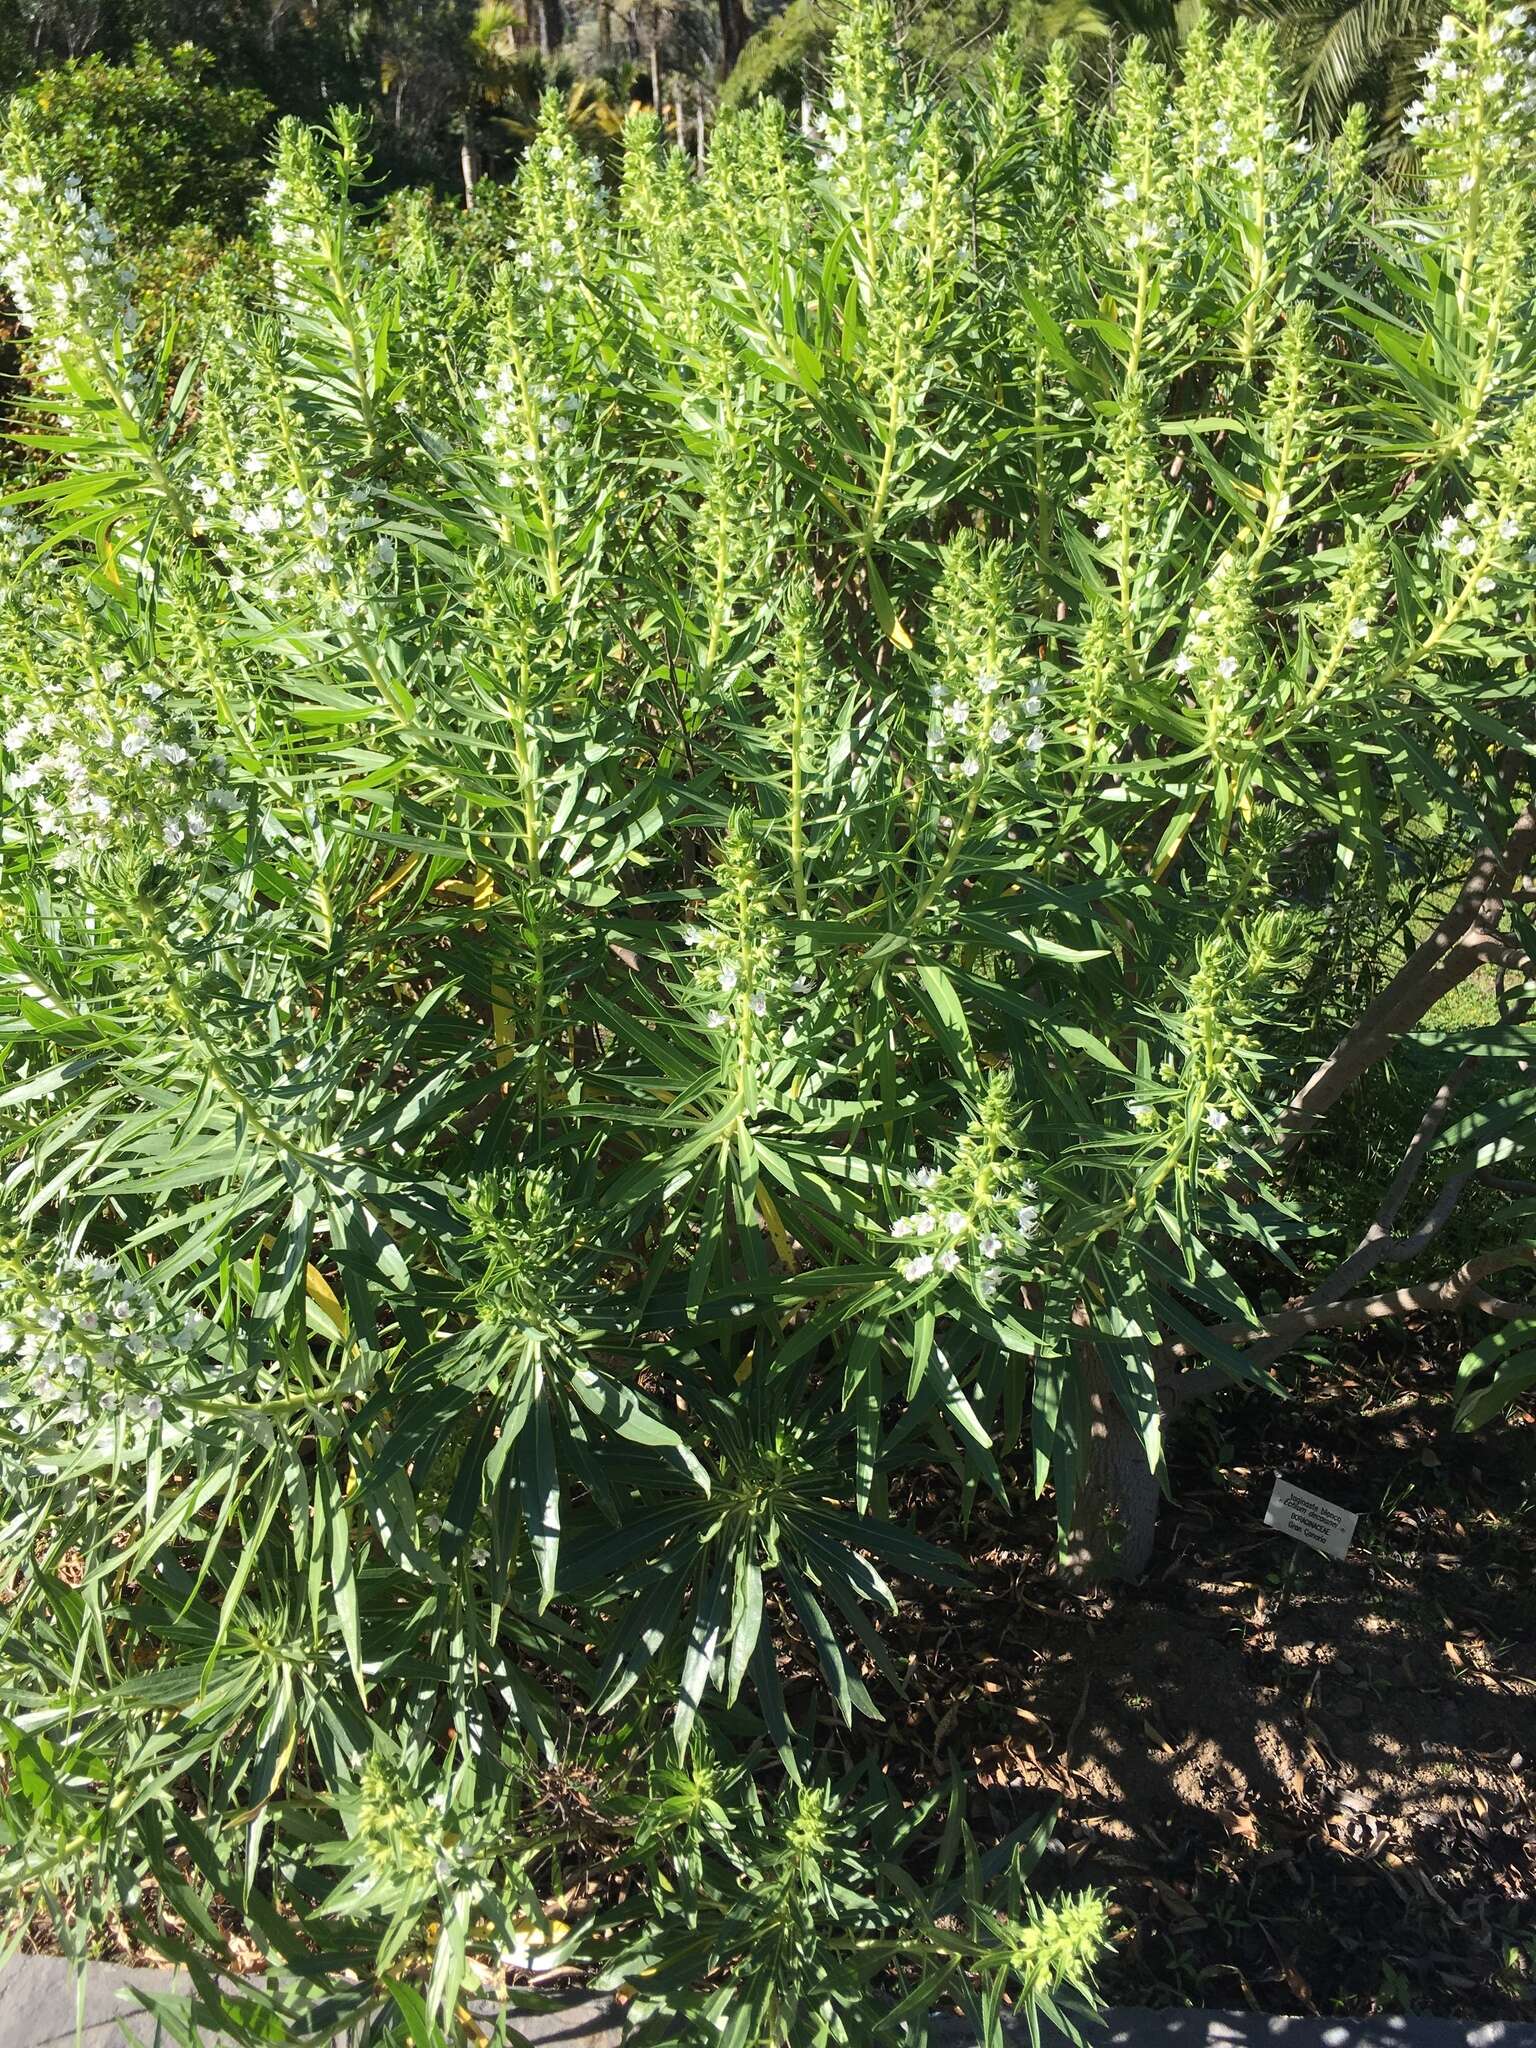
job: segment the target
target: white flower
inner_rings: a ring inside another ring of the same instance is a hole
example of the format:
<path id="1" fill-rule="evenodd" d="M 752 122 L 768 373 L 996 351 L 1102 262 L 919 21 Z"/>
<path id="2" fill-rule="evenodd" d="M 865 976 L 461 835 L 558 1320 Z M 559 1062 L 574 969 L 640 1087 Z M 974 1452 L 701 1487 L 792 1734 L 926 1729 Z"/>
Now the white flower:
<path id="1" fill-rule="evenodd" d="M 1153 1112 L 1151 1106 L 1139 1101 L 1132 1101 L 1128 1106 L 1128 1112 L 1133 1121 L 1137 1123 L 1144 1122 L 1152 1116 Z"/>
<path id="2" fill-rule="evenodd" d="M 1369 623 L 1364 618 L 1357 618 L 1351 621 L 1349 628 L 1350 637 L 1357 642 L 1365 640 L 1368 636 L 1370 631 Z"/>
<path id="3" fill-rule="evenodd" d="M 1017 1224 L 1020 1235 L 1026 1238 L 1033 1234 L 1038 1226 L 1039 1218 L 1039 1210 L 1036 1205 L 1028 1204 L 1020 1207 L 1017 1213 Z"/>
<path id="4" fill-rule="evenodd" d="M 938 1264 L 945 1273 L 953 1273 L 958 1267 L 960 1263 L 960 1254 L 950 1247 L 940 1254 Z"/>
<path id="5" fill-rule="evenodd" d="M 913 1234 L 914 1228 L 913 1218 L 906 1216 L 896 1218 L 891 1227 L 891 1235 L 898 1239 L 903 1239 Z"/>
<path id="6" fill-rule="evenodd" d="M 738 985 L 739 971 L 735 964 L 728 961 L 721 966 L 719 974 L 720 987 L 725 994 L 731 994 Z"/>
<path id="7" fill-rule="evenodd" d="M 1224 1130 L 1230 1122 L 1230 1117 L 1227 1112 L 1212 1104 L 1206 1111 L 1206 1120 L 1211 1129 L 1216 1132 Z"/>
<path id="8" fill-rule="evenodd" d="M 1026 750 L 1033 755 L 1037 755 L 1043 750 L 1046 743 L 1046 737 L 1042 729 L 1035 727 L 1027 736 L 1025 742 Z"/>
<path id="9" fill-rule="evenodd" d="M 1233 167 L 1240 176 L 1248 177 L 1253 175 L 1257 167 L 1253 157 L 1246 154 L 1236 160 Z"/>
<path id="10" fill-rule="evenodd" d="M 960 763 L 960 772 L 968 778 L 974 778 L 979 774 L 980 764 L 976 756 L 968 756 Z"/>
<path id="11" fill-rule="evenodd" d="M 709 1012 L 706 1019 L 708 1026 L 712 1029 L 718 1029 L 726 1024 L 727 1018 L 725 1013 L 717 1009 Z"/>
<path id="12" fill-rule="evenodd" d="M 765 1016 L 767 1011 L 767 1001 L 765 996 L 759 993 L 752 996 L 750 1004 L 751 1010 L 754 1016 L 761 1018 Z"/>
<path id="13" fill-rule="evenodd" d="M 994 1259 L 1003 1249 L 1003 1240 L 997 1233 L 988 1231 L 979 1239 L 979 1248 L 983 1256 L 988 1259 Z"/>
<path id="14" fill-rule="evenodd" d="M 933 1273 L 934 1261 L 932 1255 L 924 1253 L 915 1256 L 905 1262 L 901 1269 L 904 1278 L 910 1282 L 920 1281 Z"/>
<path id="15" fill-rule="evenodd" d="M 935 1218 L 931 1211 L 924 1210 L 913 1219 L 912 1226 L 914 1234 L 924 1236 L 931 1234 L 935 1228 Z"/>
<path id="16" fill-rule="evenodd" d="M 968 1219 L 964 1212 L 952 1209 L 945 1213 L 944 1222 L 945 1227 L 952 1235 L 961 1233 L 967 1228 Z"/>
<path id="17" fill-rule="evenodd" d="M 930 1188 L 937 1184 L 939 1176 L 938 1171 L 935 1167 L 930 1166 L 919 1169 L 912 1177 L 912 1182 L 915 1187 L 922 1188 Z"/>

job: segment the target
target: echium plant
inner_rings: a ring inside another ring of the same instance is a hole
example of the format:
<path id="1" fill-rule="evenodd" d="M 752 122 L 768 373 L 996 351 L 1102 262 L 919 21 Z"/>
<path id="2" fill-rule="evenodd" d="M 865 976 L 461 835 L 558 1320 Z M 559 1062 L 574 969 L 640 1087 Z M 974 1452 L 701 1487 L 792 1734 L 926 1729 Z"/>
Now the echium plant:
<path id="1" fill-rule="evenodd" d="M 946 2005 L 996 2044 L 1004 2012 L 1083 1993 L 1104 1937 L 1104 1902 L 1029 1891 L 1041 1828 L 978 1842 L 964 1774 L 936 1789 L 878 1730 L 904 1681 L 892 1634 L 906 1588 L 962 1569 L 909 1522 L 913 1495 L 1048 1492 L 1068 1569 L 1139 1569 L 1150 1545 L 1168 1416 L 1214 1378 L 1258 1379 L 1299 1340 L 1399 1313 L 1486 1312 L 1461 1392 L 1469 1424 L 1536 1384 L 1530 1269 L 1532 750 L 1530 571 L 1536 552 L 1533 32 L 1522 9 L 1473 0 L 1446 24 L 1418 112 L 1425 177 L 1377 204 L 1357 133 L 1310 148 L 1262 30 L 1195 36 L 1178 80 L 1134 50 L 1106 110 L 1080 105 L 1061 50 L 1035 80 L 994 65 L 974 117 L 913 96 L 878 4 L 849 14 L 813 135 L 769 107 L 723 124 L 698 178 L 637 117 L 611 199 L 549 106 L 523 171 L 516 232 L 491 266 L 413 217 L 399 263 L 377 261 L 360 133 L 281 133 L 267 205 L 271 318 L 217 297 L 193 349 L 146 355 L 110 237 L 17 113 L 6 136 L 0 263 L 27 327 L 32 463 L 0 516 L 0 1064 L 1 1841 L 6 1888 L 84 1942 L 114 1912 L 196 1975 L 174 2037 L 475 2039 L 580 1974 L 623 1998 L 641 2041 L 913 2041 Z M 1352 1249 L 1330 1266 L 1292 1163 L 1360 1078 L 1412 1036 L 1443 1077 Z M 1431 837 L 1460 850 L 1468 880 L 1401 968 L 1358 974 L 1359 1014 L 1312 1023 L 1307 957 L 1410 872 Z M 1465 1190 L 1482 1183 L 1487 1248 L 1447 1272 L 1436 1242 Z M 1489 1021 L 1437 1030 L 1434 1004 L 1477 971 Z M 230 1989 L 234 1915 L 270 1968 Z"/>

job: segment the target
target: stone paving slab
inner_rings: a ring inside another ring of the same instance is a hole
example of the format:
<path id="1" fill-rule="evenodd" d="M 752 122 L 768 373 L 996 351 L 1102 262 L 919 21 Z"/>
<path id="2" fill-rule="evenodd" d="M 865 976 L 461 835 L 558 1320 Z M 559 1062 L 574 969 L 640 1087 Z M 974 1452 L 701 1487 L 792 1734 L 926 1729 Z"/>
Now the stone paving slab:
<path id="1" fill-rule="evenodd" d="M 167 1970 L 92 1966 L 86 1971 L 84 2000 L 77 2013 L 77 1988 L 68 1963 L 55 1957 L 20 1957 L 0 1966 L 0 2048 L 89 2048 L 174 2048 L 162 2027 L 134 2000 L 134 1988 L 172 1997 L 189 1986 L 184 1975 Z M 621 2048 L 622 2026 L 615 2008 L 607 1999 L 576 1999 L 558 2012 L 521 2017 L 520 2033 L 542 2048 Z M 204 2035 L 202 2048 L 219 2048 L 220 2036 Z"/>
<path id="2" fill-rule="evenodd" d="M 1502 2022 L 1465 2023 L 1431 2018 L 1348 2020 L 1203 2011 L 1113 2008 L 1085 2032 L 1090 2048 L 1536 2048 L 1536 2026 Z M 171 2048 L 161 2028 L 133 2001 L 132 1987 L 173 1995 L 183 1981 L 169 1971 L 93 1966 L 87 1973 L 77 2026 L 77 1992 L 68 1965 L 60 1959 L 25 1957 L 0 1966 L 0 2048 L 140 2048 Z M 557 2013 L 525 2017 L 518 2023 L 525 2037 L 545 2048 L 622 2048 L 622 2022 L 607 2000 L 577 1999 Z M 957 2024 L 948 2037 L 952 2048 L 964 2048 L 968 2032 Z M 219 2048 L 216 2040 L 208 2036 L 203 2048 Z"/>

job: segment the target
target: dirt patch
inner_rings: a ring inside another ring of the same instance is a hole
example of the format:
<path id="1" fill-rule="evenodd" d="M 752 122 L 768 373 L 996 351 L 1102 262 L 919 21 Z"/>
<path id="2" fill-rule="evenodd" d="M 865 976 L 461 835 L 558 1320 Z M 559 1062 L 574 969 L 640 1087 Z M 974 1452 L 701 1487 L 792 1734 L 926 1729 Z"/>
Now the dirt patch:
<path id="1" fill-rule="evenodd" d="M 1303 1400 L 1230 1394 L 1179 1438 L 1154 1564 L 1143 1586 L 1084 1601 L 1051 1591 L 1044 1518 L 1015 1519 L 987 1506 L 963 1536 L 940 1511 L 923 1519 L 974 1559 L 977 1592 L 916 1623 L 910 1701 L 899 1730 L 937 1768 L 957 1761 L 972 1787 L 972 1821 L 985 1836 L 1016 1825 L 1048 1797 L 1061 1805 L 1048 1869 L 1113 1893 L 1121 1932 L 1101 1986 L 1111 2003 L 1237 2005 L 1273 2011 L 1415 2012 L 1508 2019 L 1536 2017 L 1536 1416 L 1521 1414 L 1476 1438 L 1452 1436 L 1449 1369 L 1413 1352 L 1398 1358 L 1358 1354 L 1315 1375 Z M 1314 1554 L 1262 1525 L 1275 1471 L 1362 1514 L 1355 1548 L 1342 1564 Z"/>

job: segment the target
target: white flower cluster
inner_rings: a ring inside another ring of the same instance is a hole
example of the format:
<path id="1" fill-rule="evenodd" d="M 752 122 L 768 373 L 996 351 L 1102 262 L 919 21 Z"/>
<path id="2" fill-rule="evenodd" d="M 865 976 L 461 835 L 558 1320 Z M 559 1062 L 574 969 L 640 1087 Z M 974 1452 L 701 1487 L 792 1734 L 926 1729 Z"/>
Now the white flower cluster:
<path id="1" fill-rule="evenodd" d="M 600 163 L 581 149 L 569 133 L 559 107 L 547 104 L 519 180 L 520 229 L 506 244 L 518 282 L 546 298 L 575 287 L 607 248 L 610 230 Z"/>
<path id="2" fill-rule="evenodd" d="M 481 435 L 497 466 L 496 481 L 503 487 L 515 485 L 526 468 L 557 453 L 572 429 L 581 410 L 581 398 L 572 390 L 563 391 L 548 377 L 536 383 L 526 382 L 518 363 L 504 359 L 489 367 L 486 379 L 476 386 L 475 396 L 485 408 L 486 422 Z"/>
<path id="3" fill-rule="evenodd" d="M 238 807 L 239 797 L 222 783 L 228 768 L 222 757 L 205 752 L 193 720 L 167 707 L 165 687 L 154 680 L 129 681 L 123 663 L 112 660 L 58 706 L 32 704 L 0 730 L 0 749 L 10 759 L 0 767 L 0 787 L 29 814 L 41 836 L 58 842 L 54 857 L 61 866 L 147 838 L 161 854 L 201 848 L 210 841 L 221 815 Z"/>
<path id="4" fill-rule="evenodd" d="M 1135 258 L 1173 252 L 1180 238 L 1180 215 L 1164 180 L 1161 190 L 1147 191 L 1136 177 L 1109 171 L 1102 173 L 1099 183 L 1099 203 L 1106 217 L 1112 224 L 1125 255 Z"/>
<path id="5" fill-rule="evenodd" d="M 18 569 L 29 553 L 42 542 L 44 535 L 43 528 L 24 521 L 17 512 L 6 508 L 0 508 L 0 568 L 11 570 Z"/>
<path id="6" fill-rule="evenodd" d="M 1280 141 L 1284 132 L 1283 124 L 1275 118 L 1265 119 L 1257 131 L 1257 139 L 1237 132 L 1225 117 L 1219 115 L 1211 125 L 1211 138 L 1216 162 L 1226 166 L 1240 180 L 1252 179 L 1258 174 L 1263 159 L 1255 152 L 1260 144 L 1270 144 Z M 1297 138 L 1287 146 L 1291 154 L 1302 155 L 1309 153 L 1312 145 L 1307 138 Z"/>
<path id="7" fill-rule="evenodd" d="M 1171 663 L 1175 675 L 1186 680 L 1205 717 L 1206 743 L 1213 757 L 1219 759 L 1245 740 L 1255 712 L 1255 696 L 1263 674 L 1255 629 L 1250 570 L 1242 558 L 1229 551 L 1220 558 L 1206 586 L 1206 602 L 1197 607 L 1183 645 Z"/>
<path id="8" fill-rule="evenodd" d="M 135 274 L 131 266 L 119 262 L 111 230 L 97 209 L 87 204 L 78 178 L 47 179 L 29 149 L 20 149 L 22 167 L 0 185 L 0 281 L 31 333 L 43 376 L 58 380 L 69 358 L 82 350 L 97 359 L 114 357 L 138 329 L 138 314 L 127 295 Z M 133 368 L 119 361 L 114 370 L 115 396 L 130 409 L 140 396 L 141 382 Z"/>
<path id="9" fill-rule="evenodd" d="M 1536 116 L 1536 31 L 1529 6 L 1488 9 L 1470 24 L 1449 13 L 1442 19 L 1436 43 L 1418 60 L 1424 79 L 1419 97 L 1410 104 L 1403 121 L 1404 133 L 1430 147 L 1432 156 L 1448 145 L 1454 148 L 1476 141 L 1479 161 L 1462 166 L 1454 177 L 1461 191 L 1470 191 L 1477 180 L 1513 155 Z"/>
<path id="10" fill-rule="evenodd" d="M 262 197 L 268 216 L 267 226 L 268 238 L 274 251 L 273 278 L 276 296 L 280 304 L 292 305 L 298 292 L 299 272 L 294 260 L 314 255 L 319 245 L 319 235 L 304 203 L 309 195 L 280 173 L 272 177 Z"/>
<path id="11" fill-rule="evenodd" d="M 966 1267 L 974 1289 L 983 1298 L 996 1292 L 1006 1276 L 1002 1258 L 1019 1259 L 1039 1229 L 1040 1215 L 1037 1185 L 1026 1177 L 977 1206 L 975 1187 L 960 1185 L 957 1175 L 942 1175 L 931 1165 L 914 1173 L 911 1184 L 920 1205 L 913 1212 L 896 1217 L 890 1227 L 890 1236 L 904 1247 L 898 1266 L 903 1279 L 917 1286 L 934 1276 L 949 1277 Z"/>
<path id="12" fill-rule="evenodd" d="M 923 210 L 930 195 L 932 176 L 927 130 L 927 104 L 919 99 L 903 106 L 895 119 L 866 122 L 864 111 L 850 104 L 846 90 L 840 84 L 831 91 L 825 110 L 812 118 L 806 133 L 814 148 L 817 168 L 828 176 L 845 207 L 860 204 L 872 158 L 878 156 L 881 168 L 880 184 L 894 230 L 906 229 Z"/>
<path id="13" fill-rule="evenodd" d="M 1489 596 L 1498 589 L 1500 575 L 1508 570 L 1510 552 L 1523 536 L 1522 522 L 1510 512 L 1500 513 L 1480 500 L 1472 500 L 1459 512 L 1446 513 L 1434 534 L 1434 548 L 1449 558 L 1452 568 L 1463 580 L 1470 578 L 1477 596 Z"/>
<path id="14" fill-rule="evenodd" d="M 54 1443 L 76 1442 L 89 1431 L 147 1435 L 198 1372 L 193 1360 L 207 1345 L 211 1327 L 194 1315 L 174 1324 L 146 1285 L 114 1261 L 68 1252 L 41 1270 L 13 1244 L 0 1248 L 0 1271 L 5 1281 L 4 1309 L 0 1316 L 0 1438 L 34 1456 Z"/>
<path id="15" fill-rule="evenodd" d="M 364 607 L 371 579 L 389 568 L 391 558 L 357 545 L 367 526 L 371 498 L 366 483 L 337 483 L 334 465 L 324 464 L 286 484 L 269 453 L 254 448 L 234 467 L 191 477 L 186 488 L 200 508 L 195 530 L 210 537 L 212 555 L 224 566 L 231 590 L 270 603 L 289 601 L 331 584 L 341 590 L 340 611 L 351 617 Z"/>
<path id="16" fill-rule="evenodd" d="M 759 1036 L 766 1030 L 777 1035 L 792 991 L 778 965 L 772 948 L 765 937 L 749 937 L 716 927 L 690 924 L 683 927 L 683 939 L 693 952 L 693 991 L 711 1031 L 730 1031 Z"/>
<path id="17" fill-rule="evenodd" d="M 932 686 L 927 751 L 942 775 L 962 786 L 984 782 L 992 770 L 1021 758 L 1034 763 L 1047 745 L 1045 730 L 1038 722 L 1045 708 L 1045 697 L 1038 673 L 1022 689 L 994 668 L 980 668 L 957 685 L 937 682 Z"/>

